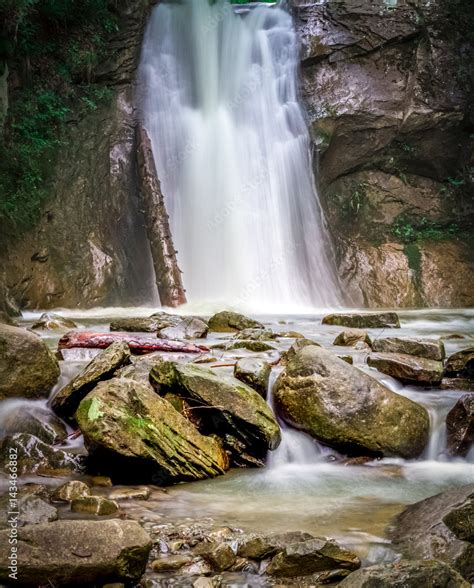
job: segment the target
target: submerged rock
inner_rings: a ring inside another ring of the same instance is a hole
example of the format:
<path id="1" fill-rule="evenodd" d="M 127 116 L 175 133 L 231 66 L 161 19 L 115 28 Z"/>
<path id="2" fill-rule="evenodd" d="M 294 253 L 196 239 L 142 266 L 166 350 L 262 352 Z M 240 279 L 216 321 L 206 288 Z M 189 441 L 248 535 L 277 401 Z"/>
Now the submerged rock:
<path id="1" fill-rule="evenodd" d="M 241 358 L 236 363 L 234 367 L 234 377 L 248 385 L 259 393 L 264 398 L 266 398 L 271 370 L 270 364 L 266 360 L 255 358 Z"/>
<path id="2" fill-rule="evenodd" d="M 64 330 L 68 330 L 77 328 L 76 324 L 73 320 L 65 318 L 57 314 L 51 313 L 43 313 L 38 320 L 32 325 L 32 329 L 53 331 Z"/>
<path id="3" fill-rule="evenodd" d="M 33 402 L 14 399 L 3 402 L 2 413 L 0 417 L 0 438 L 17 433 L 26 433 L 34 436 L 48 444 L 53 444 L 61 442 L 66 438 L 67 434 L 66 428 L 63 422 L 50 410 Z"/>
<path id="4" fill-rule="evenodd" d="M 158 337 L 165 339 L 176 340 L 202 338 L 206 338 L 208 331 L 208 325 L 202 320 L 195 317 L 187 317 L 177 324 L 160 330 L 158 333 Z"/>
<path id="5" fill-rule="evenodd" d="M 319 538 L 315 538 L 302 542 L 293 543 L 285 547 L 283 551 L 274 556 L 266 570 L 268 574 L 281 577 L 303 576 L 326 570 L 341 569 L 355 570 L 359 568 L 361 564 L 359 558 L 353 553 L 340 547 L 335 541 Z"/>
<path id="6" fill-rule="evenodd" d="M 149 536 L 136 521 L 122 520 L 88 521 L 83 520 L 66 520 L 46 524 L 30 525 L 20 528 L 18 532 L 18 579 L 14 584 L 35 586 L 42 585 L 101 585 L 110 582 L 136 583 L 144 572 L 152 544 Z M 0 531 L 0 582 L 10 584 L 9 573 L 11 546 L 8 541 L 10 530 Z"/>
<path id="7" fill-rule="evenodd" d="M 229 311 L 223 311 L 214 315 L 209 319 L 208 324 L 209 330 L 215 332 L 230 332 L 241 331 L 245 329 L 264 329 L 264 325 L 257 321 L 235 312 Z"/>
<path id="8" fill-rule="evenodd" d="M 463 377 L 471 379 L 474 379 L 474 347 L 470 347 L 453 354 L 447 359 L 445 371 L 446 371 L 446 375 L 453 377 Z"/>
<path id="9" fill-rule="evenodd" d="M 372 344 L 371 340 L 367 332 L 361 329 L 348 329 L 341 332 L 335 339 L 332 345 L 341 346 L 353 346 L 359 342 L 365 343 L 369 348 Z"/>
<path id="10" fill-rule="evenodd" d="M 402 560 L 396 563 L 376 565 L 360 569 L 351 574 L 338 585 L 342 588 L 464 588 L 469 588 L 470 584 L 463 579 L 461 575 L 448 565 L 439 561 L 429 560 Z"/>
<path id="11" fill-rule="evenodd" d="M 474 394 L 465 394 L 460 398 L 449 412 L 446 418 L 447 434 L 447 446 L 449 455 L 466 457 L 474 442 Z"/>
<path id="12" fill-rule="evenodd" d="M 279 413 L 286 422 L 334 448 L 352 454 L 396 455 L 407 458 L 419 457 L 427 443 L 429 434 L 429 417 L 425 408 L 408 399 L 389 390 L 373 378 L 321 348 L 313 346 L 307 346 L 296 353 L 287 363 L 286 369 L 277 379 L 274 390 L 274 400 Z"/>
<path id="13" fill-rule="evenodd" d="M 59 364 L 44 342 L 36 335 L 24 329 L 6 325 L 0 323 L 0 400 L 12 397 L 38 398 L 47 396 L 52 388 L 56 383 L 60 374 Z"/>
<path id="14" fill-rule="evenodd" d="M 216 434 L 221 437 L 233 456 L 238 458 L 242 448 L 250 455 L 257 458 L 263 458 L 269 449 L 275 449 L 280 443 L 280 429 L 271 410 L 263 398 L 254 390 L 232 376 L 219 376 L 211 369 L 199 366 L 170 361 L 157 362 L 150 373 L 151 382 L 159 385 L 161 394 L 169 392 L 174 393 L 186 399 L 193 407 L 193 413 L 200 421 L 200 430 L 205 434 Z M 234 442 L 229 443 L 226 436 L 236 439 L 240 448 L 236 455 Z"/>
<path id="15" fill-rule="evenodd" d="M 383 373 L 398 379 L 403 382 L 425 385 L 439 385 L 443 378 L 443 365 L 441 362 L 399 353 L 372 353 L 367 360 L 368 365 L 375 368 Z"/>
<path id="16" fill-rule="evenodd" d="M 450 565 L 472 584 L 474 580 L 474 544 L 472 540 L 472 522 L 474 515 L 474 483 L 467 486 L 447 491 L 409 506 L 395 519 L 394 526 L 391 532 L 391 537 L 396 550 L 401 551 L 404 556 L 411 559 L 437 559 Z"/>
<path id="17" fill-rule="evenodd" d="M 201 435 L 191 423 L 174 409 L 172 405 L 141 383 L 125 378 L 117 378 L 101 383 L 82 400 L 76 413 L 77 421 L 84 435 L 85 443 L 93 458 L 103 471 L 107 470 L 118 478 L 131 478 L 137 481 L 151 478 L 155 483 L 174 483 L 187 480 L 196 480 L 222 474 L 227 468 L 227 458 L 219 443 L 212 438 Z"/>
<path id="18" fill-rule="evenodd" d="M 445 357 L 445 351 L 444 344 L 441 339 L 417 338 L 403 338 L 390 337 L 386 338 L 378 338 L 374 340 L 372 347 L 374 352 L 391 353 L 396 353 L 416 356 L 437 361 L 442 361 Z"/>
<path id="19" fill-rule="evenodd" d="M 88 365 L 70 382 L 55 395 L 51 402 L 51 405 L 54 411 L 67 420 L 72 420 L 81 400 L 96 386 L 98 382 L 113 377 L 115 371 L 126 364 L 130 362 L 130 350 L 128 345 L 124 342 L 116 342 L 111 344 L 108 348 L 96 355 Z"/>
<path id="20" fill-rule="evenodd" d="M 322 320 L 322 324 L 329 325 L 335 325 L 361 329 L 368 328 L 400 328 L 399 316 L 393 312 L 386 312 L 384 313 L 376 313 L 358 314 L 354 313 L 348 314 L 334 314 L 326 315 Z"/>

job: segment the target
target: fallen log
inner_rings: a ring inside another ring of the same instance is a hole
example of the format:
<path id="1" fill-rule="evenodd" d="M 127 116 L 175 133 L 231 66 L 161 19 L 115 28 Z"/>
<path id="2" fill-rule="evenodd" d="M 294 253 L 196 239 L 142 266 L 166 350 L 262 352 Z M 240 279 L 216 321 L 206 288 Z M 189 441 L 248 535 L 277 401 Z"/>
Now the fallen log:
<path id="1" fill-rule="evenodd" d="M 169 352 L 198 353 L 208 352 L 210 350 L 203 345 L 197 345 L 186 342 L 161 339 L 150 337 L 132 336 L 128 333 L 102 333 L 70 331 L 60 338 L 58 344 L 58 350 L 76 348 L 88 348 L 105 349 L 115 342 L 120 341 L 128 344 L 132 353 L 139 355 L 158 351 Z"/>

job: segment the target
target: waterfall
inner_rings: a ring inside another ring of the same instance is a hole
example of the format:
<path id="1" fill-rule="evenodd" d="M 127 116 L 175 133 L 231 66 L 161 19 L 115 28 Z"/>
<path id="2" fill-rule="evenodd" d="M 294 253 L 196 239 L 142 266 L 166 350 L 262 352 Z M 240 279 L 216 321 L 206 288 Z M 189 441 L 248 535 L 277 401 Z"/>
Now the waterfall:
<path id="1" fill-rule="evenodd" d="M 228 305 L 242 306 L 248 303 L 266 309 L 292 305 L 328 307 L 338 303 L 338 290 L 312 169 L 309 134 L 297 90 L 298 44 L 291 17 L 282 7 L 259 5 L 250 10 L 236 10 L 226 1 L 184 0 L 155 6 L 145 37 L 139 79 L 142 119 L 150 135 L 188 299 L 192 301 L 221 301 Z"/>

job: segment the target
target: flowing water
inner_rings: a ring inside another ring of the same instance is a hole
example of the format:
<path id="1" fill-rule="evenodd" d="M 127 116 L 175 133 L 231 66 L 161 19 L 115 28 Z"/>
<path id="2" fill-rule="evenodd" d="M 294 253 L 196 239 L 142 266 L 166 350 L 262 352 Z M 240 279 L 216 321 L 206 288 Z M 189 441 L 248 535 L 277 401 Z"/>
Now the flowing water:
<path id="1" fill-rule="evenodd" d="M 145 36 L 140 73 L 143 121 L 151 137 L 155 159 L 171 221 L 172 232 L 189 301 L 221 300 L 226 305 L 257 301 L 268 309 L 292 305 L 333 306 L 338 304 L 338 289 L 326 247 L 327 239 L 312 172 L 309 135 L 297 94 L 298 45 L 290 16 L 282 7 L 259 5 L 252 9 L 233 9 L 228 2 L 219 0 L 212 5 L 202 0 L 185 0 L 161 4 L 155 8 Z"/>

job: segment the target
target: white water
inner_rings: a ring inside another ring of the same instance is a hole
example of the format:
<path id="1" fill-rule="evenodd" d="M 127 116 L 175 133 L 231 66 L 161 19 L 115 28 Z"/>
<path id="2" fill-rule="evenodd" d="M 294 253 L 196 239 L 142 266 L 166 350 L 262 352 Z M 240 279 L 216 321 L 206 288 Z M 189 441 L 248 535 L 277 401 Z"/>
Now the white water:
<path id="1" fill-rule="evenodd" d="M 189 301 L 221 301 L 224 306 L 243 306 L 250 300 L 260 307 L 273 308 L 277 305 L 310 305 L 324 307 L 338 305 L 338 290 L 326 246 L 327 240 L 312 173 L 309 135 L 297 94 L 297 40 L 290 15 L 280 7 L 259 6 L 237 14 L 227 2 L 222 0 L 211 6 L 204 0 L 184 0 L 170 4 L 162 3 L 155 8 L 145 38 L 140 75 L 143 119 L 152 141 L 155 158 L 170 217 L 173 236 Z"/>

